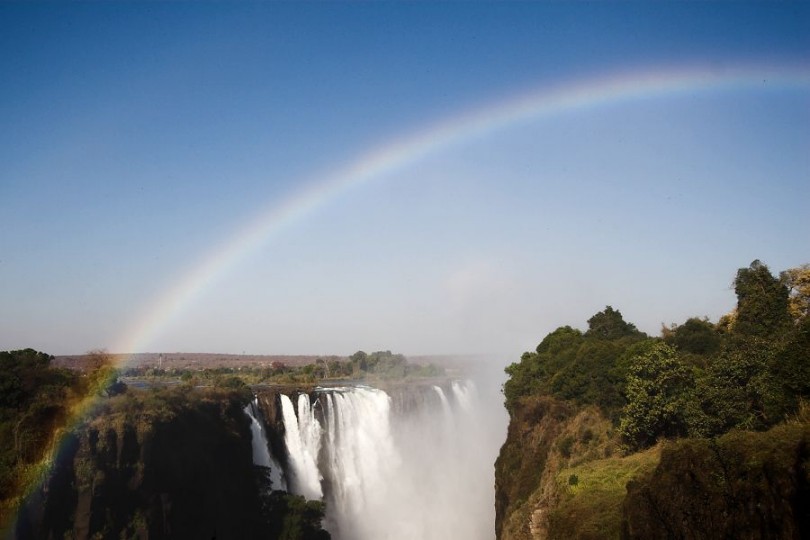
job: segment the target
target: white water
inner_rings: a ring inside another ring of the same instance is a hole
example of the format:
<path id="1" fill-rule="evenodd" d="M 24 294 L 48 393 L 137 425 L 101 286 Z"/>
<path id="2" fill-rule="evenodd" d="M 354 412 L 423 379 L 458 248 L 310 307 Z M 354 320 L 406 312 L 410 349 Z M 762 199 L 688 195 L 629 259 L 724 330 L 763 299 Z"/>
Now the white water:
<path id="1" fill-rule="evenodd" d="M 252 402 L 245 407 L 244 412 L 251 418 L 252 451 L 253 463 L 260 466 L 270 468 L 271 489 L 287 490 L 287 486 L 283 476 L 283 471 L 280 465 L 270 452 L 268 443 L 263 424 L 259 421 L 258 405 L 258 401 L 255 397 Z"/>
<path id="2" fill-rule="evenodd" d="M 291 492 L 305 496 L 309 499 L 320 499 L 323 495 L 321 484 L 322 477 L 317 467 L 317 458 L 320 445 L 320 427 L 315 418 L 307 395 L 301 394 L 299 401 L 299 417 L 296 417 L 292 402 L 288 396 L 280 395 L 285 429 L 285 443 L 289 454 L 290 476 L 289 484 Z"/>
<path id="3" fill-rule="evenodd" d="M 382 390 L 365 387 L 325 389 L 320 392 L 315 406 L 320 409 L 320 424 L 306 396 L 299 396 L 297 419 L 288 396 L 281 397 L 292 478 L 291 491 L 312 498 L 324 498 L 327 505 L 326 527 L 336 540 L 491 540 L 494 536 L 494 462 L 503 437 L 504 420 L 499 395 L 496 403 L 484 404 L 473 382 L 465 381 L 442 386 L 416 388 L 412 397 L 417 405 L 408 407 L 406 412 L 393 412 L 391 397 Z"/>

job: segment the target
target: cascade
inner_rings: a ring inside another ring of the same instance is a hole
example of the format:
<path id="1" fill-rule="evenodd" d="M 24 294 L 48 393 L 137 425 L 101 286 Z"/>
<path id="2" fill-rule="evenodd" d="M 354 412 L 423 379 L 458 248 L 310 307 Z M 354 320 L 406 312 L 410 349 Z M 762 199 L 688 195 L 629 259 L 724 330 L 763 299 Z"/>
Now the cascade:
<path id="1" fill-rule="evenodd" d="M 254 465 L 270 468 L 270 479 L 272 489 L 287 490 L 287 486 L 283 476 L 283 472 L 280 465 L 270 452 L 264 426 L 260 419 L 260 414 L 258 410 L 258 400 L 254 396 L 254 400 L 245 407 L 244 412 L 248 415 L 251 420 L 252 448 L 252 456 Z"/>
<path id="2" fill-rule="evenodd" d="M 449 419 L 452 417 L 452 413 L 449 402 L 444 392 L 441 387 L 434 385 L 433 389 L 437 394 L 440 400 L 443 412 L 446 418 Z"/>
<path id="3" fill-rule="evenodd" d="M 297 414 L 290 396 L 279 395 L 285 429 L 285 441 L 289 459 L 288 484 L 292 492 L 327 502 L 325 526 L 336 540 L 432 540 L 460 538 L 475 540 L 491 539 L 494 531 L 494 492 L 492 482 L 492 469 L 502 435 L 501 417 L 493 422 L 472 381 L 453 381 L 444 385 L 416 384 L 397 387 L 393 397 L 382 390 L 363 386 L 319 388 L 312 395 L 298 394 Z"/>
<path id="4" fill-rule="evenodd" d="M 451 384 L 452 391 L 457 401 L 464 411 L 468 413 L 472 411 L 474 400 L 475 385 L 468 381 L 461 383 L 457 381 L 453 381 Z"/>
<path id="5" fill-rule="evenodd" d="M 288 451 L 291 470 L 290 487 L 292 492 L 304 496 L 309 499 L 320 499 L 323 495 L 321 484 L 322 477 L 318 468 L 317 461 L 320 444 L 320 428 L 309 401 L 309 395 L 301 394 L 298 401 L 298 418 L 291 400 L 288 396 L 281 394 L 280 398 L 285 429 L 285 443 Z"/>

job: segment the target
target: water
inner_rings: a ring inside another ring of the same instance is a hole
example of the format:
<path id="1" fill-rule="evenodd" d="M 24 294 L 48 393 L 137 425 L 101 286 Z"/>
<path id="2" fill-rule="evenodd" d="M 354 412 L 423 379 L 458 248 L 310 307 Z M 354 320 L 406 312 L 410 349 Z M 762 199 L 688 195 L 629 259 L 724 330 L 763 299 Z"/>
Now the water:
<path id="1" fill-rule="evenodd" d="M 458 381 L 448 384 L 400 389 L 393 397 L 382 390 L 366 387 L 320 389 L 313 403 L 307 394 L 298 395 L 297 417 L 290 396 L 280 396 L 290 466 L 289 483 L 291 492 L 327 501 L 326 526 L 336 540 L 405 540 L 490 539 L 494 537 L 494 482 L 493 465 L 502 440 L 505 421 L 502 414 L 492 414 L 492 408 L 501 413 L 500 395 L 496 404 L 486 404 L 471 381 Z"/>
<path id="2" fill-rule="evenodd" d="M 308 395 L 300 394 L 298 402 L 298 417 L 296 417 L 295 410 L 289 397 L 285 395 L 280 396 L 285 429 L 285 442 L 289 455 L 290 491 L 302 495 L 308 499 L 321 499 L 323 495 L 321 484 L 322 477 L 317 462 L 320 446 L 321 428 L 314 416 L 314 412 L 310 404 Z"/>
<path id="3" fill-rule="evenodd" d="M 270 453 L 264 426 L 259 418 L 260 414 L 258 408 L 258 400 L 254 398 L 252 402 L 245 407 L 244 412 L 251 418 L 252 449 L 253 463 L 260 466 L 270 468 L 271 489 L 287 490 L 287 485 L 283 475 L 283 470 L 279 463 Z"/>

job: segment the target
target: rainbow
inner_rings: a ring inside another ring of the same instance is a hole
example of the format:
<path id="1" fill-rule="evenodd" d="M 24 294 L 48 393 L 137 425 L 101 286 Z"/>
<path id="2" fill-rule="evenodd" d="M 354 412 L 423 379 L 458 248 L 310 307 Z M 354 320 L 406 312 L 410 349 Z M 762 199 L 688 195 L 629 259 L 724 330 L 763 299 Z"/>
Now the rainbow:
<path id="1" fill-rule="evenodd" d="M 586 80 L 551 88 L 541 88 L 434 124 L 371 150 L 331 173 L 305 183 L 305 187 L 286 199 L 273 202 L 261 212 L 242 230 L 199 262 L 192 271 L 156 300 L 147 313 L 138 319 L 118 342 L 114 350 L 128 353 L 116 356 L 119 367 L 125 366 L 134 354 L 147 348 L 160 330 L 179 315 L 203 292 L 242 260 L 284 229 L 302 220 L 340 195 L 373 182 L 446 149 L 480 139 L 502 130 L 557 115 L 643 99 L 657 99 L 702 93 L 749 89 L 780 90 L 787 89 L 810 90 L 810 66 L 765 67 L 749 66 L 717 70 L 703 67 L 627 73 Z M 62 433 L 68 433 L 91 412 L 98 400 L 89 398 L 75 408 Z M 52 464 L 60 452 L 60 444 L 57 440 L 54 451 L 44 465 Z M 30 494 L 38 486 L 30 485 L 26 492 Z"/>
<path id="2" fill-rule="evenodd" d="M 307 183 L 306 187 L 284 200 L 272 203 L 231 240 L 209 254 L 185 277 L 155 302 L 153 308 L 134 325 L 114 350 L 136 353 L 147 347 L 159 330 L 176 317 L 219 278 L 273 236 L 316 211 L 340 194 L 384 178 L 390 174 L 446 149 L 481 138 L 510 127 L 537 121 L 550 116 L 642 99 L 660 98 L 739 89 L 808 89 L 810 85 L 810 66 L 761 67 L 713 69 L 707 68 L 672 69 L 665 71 L 637 72 L 587 80 L 550 89 L 535 90 L 437 123 L 369 151 L 323 178 Z M 124 355 L 121 364 L 126 364 L 128 356 Z"/>

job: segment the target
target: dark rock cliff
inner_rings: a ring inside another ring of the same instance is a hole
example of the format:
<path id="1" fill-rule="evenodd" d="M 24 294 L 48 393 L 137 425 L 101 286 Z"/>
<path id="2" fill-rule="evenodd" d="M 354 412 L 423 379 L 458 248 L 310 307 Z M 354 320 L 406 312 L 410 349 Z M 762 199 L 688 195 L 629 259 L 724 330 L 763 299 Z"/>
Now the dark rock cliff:
<path id="1" fill-rule="evenodd" d="M 189 398 L 178 393 L 159 395 L 147 392 L 140 398 L 122 397 L 104 404 L 109 409 L 94 416 L 66 438 L 49 478 L 41 489 L 32 495 L 20 514 L 16 529 L 17 538 L 111 538 L 128 537 L 151 538 L 249 538 L 261 535 L 263 528 L 255 471 L 252 462 L 249 420 L 243 412 L 241 398 L 235 394 Z"/>
<path id="2" fill-rule="evenodd" d="M 528 538 L 530 533 L 530 522 L 532 509 L 529 508 L 529 499 L 539 490 L 547 462 L 552 455 L 553 444 L 564 424 L 571 417 L 572 409 L 569 405 L 549 397 L 530 397 L 521 399 L 514 409 L 510 419 L 506 440 L 495 463 L 496 515 L 496 538 Z"/>

